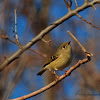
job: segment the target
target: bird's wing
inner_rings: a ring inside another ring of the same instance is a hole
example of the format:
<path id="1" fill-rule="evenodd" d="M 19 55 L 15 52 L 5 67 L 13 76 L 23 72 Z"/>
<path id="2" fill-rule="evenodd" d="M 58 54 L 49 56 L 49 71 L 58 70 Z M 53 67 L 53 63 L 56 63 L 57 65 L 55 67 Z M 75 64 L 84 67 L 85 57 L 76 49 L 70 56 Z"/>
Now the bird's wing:
<path id="1" fill-rule="evenodd" d="M 57 56 L 52 56 L 48 61 L 43 67 L 44 67 L 49 64 L 53 61 L 54 61 L 59 57 Z"/>

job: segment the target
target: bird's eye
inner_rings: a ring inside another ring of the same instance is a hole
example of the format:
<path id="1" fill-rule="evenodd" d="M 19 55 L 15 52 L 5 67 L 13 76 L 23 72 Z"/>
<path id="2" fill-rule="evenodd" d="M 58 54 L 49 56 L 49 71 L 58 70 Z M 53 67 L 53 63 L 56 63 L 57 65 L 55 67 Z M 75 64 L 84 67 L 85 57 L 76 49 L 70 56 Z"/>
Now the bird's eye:
<path id="1" fill-rule="evenodd" d="M 66 47 L 67 46 L 63 46 L 62 49 L 65 49 Z"/>

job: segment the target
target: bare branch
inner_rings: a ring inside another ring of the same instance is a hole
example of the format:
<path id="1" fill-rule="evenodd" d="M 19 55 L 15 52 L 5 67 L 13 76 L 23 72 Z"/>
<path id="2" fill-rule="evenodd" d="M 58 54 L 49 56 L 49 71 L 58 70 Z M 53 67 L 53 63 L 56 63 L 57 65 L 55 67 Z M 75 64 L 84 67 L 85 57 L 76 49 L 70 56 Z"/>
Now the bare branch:
<path id="1" fill-rule="evenodd" d="M 93 4 L 92 6 L 94 9 L 95 11 L 96 9 L 96 8 Z"/>
<path id="2" fill-rule="evenodd" d="M 65 0 L 64 1 L 68 9 L 68 11 L 71 11 L 71 5 L 69 0 L 68 1 L 68 2 Z"/>
<path id="3" fill-rule="evenodd" d="M 41 40 L 47 44 L 49 47 L 50 45 L 51 40 L 47 41 L 46 40 L 42 38 Z"/>
<path id="4" fill-rule="evenodd" d="M 91 54 L 88 52 L 87 51 L 82 45 L 76 38 L 70 31 L 67 31 L 72 37 L 79 45 L 83 51 L 85 53 L 86 53 L 87 56 L 93 56 L 93 54 Z"/>
<path id="5" fill-rule="evenodd" d="M 86 50 L 82 45 L 76 38 L 70 31 L 67 31 L 72 37 L 79 45 L 85 54 Z"/>
<path id="6" fill-rule="evenodd" d="M 66 73 L 61 76 L 56 80 L 53 81 L 53 82 L 46 86 L 36 91 L 31 93 L 18 98 L 12 99 L 9 100 L 24 100 L 37 95 L 45 91 L 54 86 L 59 82 L 64 79 L 64 78 L 69 76 L 76 68 L 80 67 L 81 64 L 84 64 L 88 62 L 89 60 L 90 59 L 86 58 L 82 60 L 81 60 L 76 64 L 69 69 Z"/>
<path id="7" fill-rule="evenodd" d="M 4 35 L 0 35 L 0 38 L 6 39 L 7 40 L 15 44 L 16 44 L 16 42 L 10 39 L 9 39 L 7 35 L 6 36 Z"/>
<path id="8" fill-rule="evenodd" d="M 45 54 L 43 54 L 30 48 L 28 49 L 33 52 L 34 52 L 43 57 L 47 57 L 47 55 Z"/>
<path id="9" fill-rule="evenodd" d="M 16 41 L 19 48 L 21 48 L 21 46 L 18 38 L 17 31 L 17 18 L 16 9 L 14 10 L 15 12 L 15 29 Z"/>
<path id="10" fill-rule="evenodd" d="M 91 23 L 84 19 L 77 13 L 76 15 L 81 19 L 86 22 L 86 23 L 99 30 L 100 30 L 100 28 L 99 28 L 95 26 Z"/>
<path id="11" fill-rule="evenodd" d="M 78 7 L 77 0 L 75 0 L 76 7 Z"/>
<path id="12" fill-rule="evenodd" d="M 38 35 L 25 45 L 21 47 L 21 50 L 19 47 L 19 50 L 11 56 L 7 59 L 9 60 L 5 60 L 3 64 L 0 65 L 0 71 L 1 71 L 9 64 L 16 59 L 20 57 L 20 55 L 28 49 L 33 45 L 44 37 L 44 35 L 45 35 L 55 28 L 56 27 L 68 19 L 75 15 L 79 12 L 82 11 L 87 8 L 92 6 L 92 5 L 100 3 L 100 0 L 94 0 L 88 3 L 85 3 L 81 6 L 77 8 L 76 9 L 71 11 L 72 12 L 69 12 L 64 16 L 58 20 L 56 21 L 52 24 L 40 32 Z"/>
<path id="13" fill-rule="evenodd" d="M 84 4 L 85 2 L 86 4 L 90 2 L 89 0 L 84 0 Z M 96 10 L 95 6 L 93 4 L 92 7 Z"/>

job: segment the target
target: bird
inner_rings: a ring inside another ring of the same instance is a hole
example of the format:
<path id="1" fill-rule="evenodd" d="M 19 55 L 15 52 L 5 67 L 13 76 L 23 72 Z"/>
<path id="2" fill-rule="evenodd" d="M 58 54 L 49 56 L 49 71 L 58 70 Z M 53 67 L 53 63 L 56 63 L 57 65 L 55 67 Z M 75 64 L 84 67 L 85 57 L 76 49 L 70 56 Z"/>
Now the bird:
<path id="1" fill-rule="evenodd" d="M 70 43 L 72 42 L 70 40 L 69 42 L 65 42 L 61 44 L 60 43 L 60 47 L 59 45 L 56 51 L 53 56 L 50 57 L 50 58 L 40 71 L 41 72 L 39 72 L 36 74 L 41 76 L 46 70 L 47 70 L 51 71 L 57 78 L 57 76 L 55 72 L 57 70 L 65 71 L 65 72 L 67 71 L 63 69 L 67 67 L 71 64 L 73 57 L 72 48 Z"/>

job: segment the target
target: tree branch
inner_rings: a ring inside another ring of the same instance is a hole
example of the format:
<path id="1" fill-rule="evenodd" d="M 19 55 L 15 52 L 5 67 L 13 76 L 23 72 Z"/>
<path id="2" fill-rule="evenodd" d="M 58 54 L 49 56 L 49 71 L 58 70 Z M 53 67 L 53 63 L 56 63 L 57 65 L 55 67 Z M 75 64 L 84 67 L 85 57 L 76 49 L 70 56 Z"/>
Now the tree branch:
<path id="1" fill-rule="evenodd" d="M 93 56 L 93 54 L 90 54 L 83 46 L 77 39 L 70 31 L 67 31 L 71 36 L 79 45 L 83 51 L 86 55 L 87 56 L 91 56 L 89 55 Z"/>
<path id="2" fill-rule="evenodd" d="M 75 0 L 76 7 L 78 7 L 77 0 Z"/>
<path id="3" fill-rule="evenodd" d="M 15 10 L 15 30 L 16 42 L 19 48 L 21 48 L 21 47 L 17 33 L 17 12 L 16 14 L 17 10 L 15 8 L 14 12 Z"/>
<path id="4" fill-rule="evenodd" d="M 76 15 L 85 22 L 95 28 L 99 30 L 100 30 L 100 28 L 99 28 L 94 25 L 83 18 L 77 13 Z"/>
<path id="5" fill-rule="evenodd" d="M 52 24 L 40 32 L 38 35 L 25 45 L 20 48 L 19 49 L 18 51 L 8 58 L 7 57 L 7 61 L 6 59 L 3 64 L 0 65 L 0 71 L 1 71 L 9 64 L 16 59 L 20 57 L 20 55 L 28 49 L 33 45 L 44 37 L 44 35 L 45 35 L 55 28 L 56 27 L 68 19 L 75 15 L 79 12 L 85 9 L 94 5 L 95 4 L 100 3 L 100 0 L 93 0 L 93 1 L 86 3 L 85 3 L 81 6 L 77 8 L 76 9 L 69 12 L 64 16 L 58 20 L 56 21 Z"/>
<path id="6" fill-rule="evenodd" d="M 61 76 L 56 80 L 55 80 L 51 83 L 44 87 L 36 91 L 31 93 L 18 98 L 12 99 L 9 100 L 24 100 L 37 95 L 45 91 L 54 86 L 62 80 L 70 75 L 76 68 L 80 67 L 81 64 L 85 64 L 87 62 L 91 60 L 87 58 L 89 57 L 86 58 L 82 60 L 79 60 L 79 62 L 70 68 L 66 73 Z"/>

